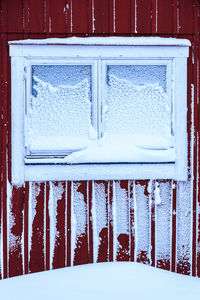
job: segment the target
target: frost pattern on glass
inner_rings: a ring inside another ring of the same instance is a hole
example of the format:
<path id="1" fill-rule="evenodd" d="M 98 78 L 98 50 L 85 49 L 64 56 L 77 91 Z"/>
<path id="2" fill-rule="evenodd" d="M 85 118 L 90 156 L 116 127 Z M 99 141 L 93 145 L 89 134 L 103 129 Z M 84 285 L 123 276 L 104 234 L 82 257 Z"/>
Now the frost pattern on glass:
<path id="1" fill-rule="evenodd" d="M 32 142 L 34 141 L 34 137 L 42 136 L 46 137 L 57 136 L 66 136 L 89 137 L 90 133 L 91 125 L 91 66 L 79 66 L 75 65 L 71 66 L 65 66 L 56 65 L 52 66 L 33 66 L 32 71 L 33 75 L 32 90 L 32 94 L 29 107 L 28 118 L 28 135 Z"/>
<path id="2" fill-rule="evenodd" d="M 109 66 L 107 72 L 107 81 L 105 102 L 103 115 L 105 123 L 104 131 L 111 134 L 116 133 L 142 134 L 149 135 L 158 135 L 168 137 L 171 135 L 171 104 L 166 92 L 166 66 L 132 66 Z"/>
<path id="3" fill-rule="evenodd" d="M 138 85 L 154 84 L 156 83 L 163 88 L 163 89 L 166 93 L 166 65 L 112 65 L 108 66 L 108 75 L 114 75 L 122 79 L 127 79 L 133 83 L 133 84 Z"/>

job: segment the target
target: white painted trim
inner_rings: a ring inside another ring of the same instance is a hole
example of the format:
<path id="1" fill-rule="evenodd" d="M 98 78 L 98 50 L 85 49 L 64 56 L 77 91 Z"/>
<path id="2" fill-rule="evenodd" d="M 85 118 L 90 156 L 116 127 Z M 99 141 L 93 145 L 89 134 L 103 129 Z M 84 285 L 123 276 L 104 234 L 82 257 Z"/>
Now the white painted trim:
<path id="1" fill-rule="evenodd" d="M 115 46 L 111 45 L 105 46 L 96 45 L 92 46 L 88 45 L 31 45 L 10 45 L 10 56 L 21 56 L 29 58 L 31 57 L 48 58 L 50 59 L 55 58 L 75 58 L 83 57 L 88 59 L 100 57 L 105 59 L 108 58 L 110 59 L 115 58 L 135 58 L 139 59 L 148 58 L 154 58 L 158 59 L 178 57 L 187 57 L 189 52 L 188 47 L 182 46 L 128 46 L 121 46 L 123 45 Z"/>
<path id="2" fill-rule="evenodd" d="M 174 178 L 175 170 L 175 163 L 170 163 L 160 164 L 156 164 L 95 164 L 87 165 L 89 164 L 75 165 L 25 165 L 25 181 L 34 181 L 69 180 L 117 180 L 124 179 L 122 180 L 131 179 L 156 179 L 154 178 L 165 179 Z"/>
<path id="3" fill-rule="evenodd" d="M 13 44 L 17 45 L 21 44 L 22 45 L 42 45 L 40 44 L 49 45 L 56 45 L 60 44 L 65 45 L 117 45 L 115 46 L 121 45 L 125 46 L 130 45 L 134 46 L 138 45 L 143 46 L 148 45 L 157 46 L 161 45 L 166 46 L 166 45 L 175 46 L 191 46 L 190 40 L 184 39 L 170 38 L 156 37 L 120 37 L 112 36 L 110 37 L 86 37 L 82 38 L 80 37 L 58 38 L 36 39 L 30 39 L 14 41 L 10 41 L 8 45 L 13 45 Z"/>
<path id="4" fill-rule="evenodd" d="M 174 66 L 173 71 L 174 69 L 173 81 L 174 79 L 173 85 L 174 111 L 175 119 L 174 117 L 175 137 L 176 161 L 176 166 L 175 170 L 176 174 L 175 177 L 179 180 L 187 180 L 187 60 L 182 58 L 174 58 Z"/>
<path id="5" fill-rule="evenodd" d="M 20 58 L 12 57 L 11 62 L 11 76 L 12 80 L 11 85 L 11 103 L 12 107 L 11 116 L 12 120 L 11 124 L 12 140 L 11 146 L 12 145 L 11 153 L 12 161 L 11 163 L 12 167 L 12 183 L 23 184 L 24 182 L 24 129 L 25 109 L 24 102 L 25 104 L 24 97 L 25 97 L 24 92 L 25 77 L 24 76 L 24 58 Z"/>

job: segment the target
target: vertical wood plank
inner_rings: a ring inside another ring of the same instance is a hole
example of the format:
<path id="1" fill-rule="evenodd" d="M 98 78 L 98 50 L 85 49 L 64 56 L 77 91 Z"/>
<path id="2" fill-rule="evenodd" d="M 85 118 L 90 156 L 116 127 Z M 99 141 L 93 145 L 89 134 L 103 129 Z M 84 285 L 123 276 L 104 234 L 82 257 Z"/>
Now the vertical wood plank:
<path id="1" fill-rule="evenodd" d="M 142 34 L 150 34 L 152 30 L 152 22 L 151 5 L 151 1 L 142 0 L 138 0 L 140 1 L 137 1 L 137 33 Z"/>
<path id="2" fill-rule="evenodd" d="M 50 233 L 51 235 L 50 228 L 50 216 L 49 212 L 50 190 L 50 182 L 46 182 L 46 196 L 44 208 L 45 210 L 44 222 L 45 226 L 44 230 L 45 232 L 45 266 L 45 270 L 50 270 Z"/>
<path id="3" fill-rule="evenodd" d="M 131 6 L 130 10 L 132 11 L 130 11 L 131 21 L 130 19 L 131 23 L 131 33 L 133 34 L 137 34 L 137 0 L 131 0 Z"/>
<path id="4" fill-rule="evenodd" d="M 172 34 L 173 32 L 173 0 L 167 0 L 169 1 L 161 0 L 157 0 L 157 7 L 158 11 L 157 18 L 157 32 L 160 34 Z"/>
<path id="5" fill-rule="evenodd" d="M 155 267 L 155 180 L 151 181 L 153 182 L 150 181 L 149 186 L 151 183 L 151 187 L 148 187 L 151 189 L 151 193 L 149 190 L 150 196 L 150 205 L 151 217 L 150 215 L 151 221 L 150 220 L 151 224 L 151 265 Z"/>
<path id="6" fill-rule="evenodd" d="M 197 214 L 196 216 L 197 220 L 196 227 L 197 225 L 197 230 L 196 235 L 197 233 L 196 242 L 196 274 L 199 278 L 200 276 L 200 191 L 200 179 L 199 181 L 200 173 L 199 175 L 200 171 L 200 141 L 199 143 L 200 137 L 199 131 L 200 127 L 200 117 L 199 119 L 200 113 L 200 109 L 199 102 L 200 104 L 199 97 L 200 93 L 199 80 L 199 70 L 200 54 L 198 50 L 198 55 L 197 60 L 198 58 L 197 67 L 197 96 L 198 94 L 197 101 L 197 131 L 198 129 L 197 134 L 197 198 L 196 196 L 197 202 L 196 206 L 197 205 L 196 210 Z M 198 49 L 200 49 L 200 40 L 198 36 Z M 199 12 L 199 8 L 198 6 L 198 10 Z M 198 22 L 199 24 L 199 19 Z"/>
<path id="7" fill-rule="evenodd" d="M 23 187 L 19 188 L 14 186 L 12 190 L 10 186 L 8 189 L 7 199 L 8 203 L 9 207 L 8 206 L 9 212 L 9 238 L 9 277 L 11 277 L 23 274 L 23 270 L 22 243 L 23 219 L 24 209 L 24 189 Z"/>
<path id="8" fill-rule="evenodd" d="M 187 1 L 189 0 L 182 0 L 180 1 L 179 2 L 179 33 L 184 34 L 192 34 L 193 32 L 194 27 L 193 20 L 193 0 Z"/>
<path id="9" fill-rule="evenodd" d="M 24 11 L 24 16 L 26 16 L 28 23 L 28 33 L 43 33 L 45 30 L 45 18 L 44 20 L 45 14 L 45 0 L 35 0 L 33 1 L 29 0 L 25 0 L 25 3 L 29 2 L 28 3 L 26 7 L 28 10 L 29 11 Z M 59 0 L 56 4 L 55 8 L 56 8 L 59 2 L 60 2 Z M 60 15 L 59 18 L 60 20 Z"/>
<path id="10" fill-rule="evenodd" d="M 199 31 L 199 27 L 200 23 L 199 25 L 200 19 L 199 21 L 200 17 L 199 19 L 200 13 L 200 4 L 198 0 L 193 0 L 193 13 L 194 29 L 193 34 L 197 34 L 198 35 Z"/>
<path id="11" fill-rule="evenodd" d="M 66 186 L 67 190 L 66 194 L 67 196 L 67 228 L 67 260 L 67 266 L 71 266 L 71 220 L 72 222 L 71 215 L 71 197 L 72 185 L 71 181 L 68 181 Z"/>
<path id="12" fill-rule="evenodd" d="M 178 1 L 180 0 L 173 0 L 173 33 L 175 34 L 179 32 L 179 22 L 180 22 L 179 18 L 179 14 Z"/>
<path id="13" fill-rule="evenodd" d="M 56 236 L 55 234 L 54 249 L 53 263 L 52 265 L 54 269 L 56 268 L 60 268 L 65 266 L 65 255 L 66 251 L 65 244 L 66 246 L 65 238 L 66 234 L 65 229 L 65 218 L 66 214 L 65 199 L 65 182 L 55 182 L 54 185 L 54 191 L 53 195 L 55 204 L 56 213 L 55 217 L 56 221 L 55 227 L 56 226 L 55 230 Z"/>
<path id="14" fill-rule="evenodd" d="M 129 189 L 130 213 L 130 261 L 135 261 L 135 200 L 136 202 L 135 195 L 135 182 L 133 181 L 129 181 Z"/>
<path id="15" fill-rule="evenodd" d="M 137 181 L 139 180 L 135 181 L 135 194 L 137 211 L 135 212 L 136 222 L 137 222 L 135 236 L 136 234 L 135 249 L 135 259 L 137 262 L 141 262 L 145 264 L 149 264 L 150 262 L 151 254 L 150 249 L 151 251 L 151 228 L 150 223 L 151 225 L 150 218 L 150 204 L 149 202 L 150 192 L 148 188 L 149 182 L 147 181 Z"/>
<path id="16" fill-rule="evenodd" d="M 93 197 L 94 193 L 93 190 L 94 186 L 93 181 L 89 181 L 88 184 L 88 229 L 89 249 L 89 263 L 93 263 L 94 261 L 94 249 L 93 251 L 94 246 L 93 233 L 94 222 L 93 207 L 93 201 L 94 201 Z"/>
<path id="17" fill-rule="evenodd" d="M 29 227 L 28 229 L 29 219 L 29 183 L 27 182 L 25 183 L 24 196 L 24 216 L 23 220 L 24 224 L 23 223 L 24 227 L 24 273 L 27 274 L 28 274 L 29 270 L 29 239 L 28 235 Z"/>
<path id="18" fill-rule="evenodd" d="M 158 30 L 157 25 L 158 11 L 157 4 L 157 0 L 151 0 L 151 12 L 152 26 L 151 24 L 152 28 L 152 34 L 158 33 L 157 32 L 157 28 Z"/>
<path id="19" fill-rule="evenodd" d="M 70 0 L 66 0 L 66 29 L 68 34 L 72 32 L 72 1 Z"/>
<path id="20" fill-rule="evenodd" d="M 75 220 L 74 221 L 76 224 L 76 236 L 74 254 L 73 264 L 76 265 L 85 264 L 89 262 L 88 236 L 88 186 L 86 181 L 82 181 L 80 182 L 74 182 L 73 187 L 74 185 L 73 194 L 73 208 L 75 216 Z"/>
<path id="21" fill-rule="evenodd" d="M 2 3 L 3 22 L 3 31 L 6 32 L 23 32 L 23 0 L 14 0 L 16 1 L 8 0 L 3 0 Z"/>
<path id="22" fill-rule="evenodd" d="M 50 30 L 49 28 L 50 33 L 64 33 L 66 32 L 67 8 L 67 0 L 60 0 L 56 2 L 56 6 L 54 0 L 49 0 L 50 10 L 49 23 L 50 21 Z"/>
<path id="23" fill-rule="evenodd" d="M 115 0 L 115 33 L 120 34 L 122 34 L 127 35 L 130 31 L 131 33 L 131 0 L 122 0 L 124 1 L 119 0 Z"/>
<path id="24" fill-rule="evenodd" d="M 192 55 L 193 57 L 193 76 L 194 80 L 193 95 L 193 121 L 194 135 L 193 158 L 193 208 L 192 206 L 193 212 L 192 216 L 193 220 L 193 231 L 192 238 L 193 236 L 192 245 L 192 276 L 196 276 L 197 269 L 196 271 L 197 264 L 197 260 L 196 262 L 197 254 L 197 206 L 198 198 L 197 200 L 198 194 L 198 139 L 198 107 L 199 85 L 199 53 L 198 36 L 194 36 L 194 47 Z M 195 31 L 198 24 L 198 16 L 199 8 L 196 4 L 194 12 L 194 25 L 195 23 L 194 29 Z M 197 0 L 196 3 L 197 5 Z"/>
<path id="25" fill-rule="evenodd" d="M 129 243 L 130 231 L 129 233 L 130 227 L 130 218 L 129 211 L 130 213 L 129 198 L 129 184 L 127 180 L 122 180 L 120 181 L 115 181 L 115 190 L 116 212 L 116 233 L 115 233 L 117 238 L 116 253 L 116 260 L 119 261 L 129 261 L 130 259 L 130 250 Z"/>
<path id="26" fill-rule="evenodd" d="M 81 1 L 77 0 L 73 0 L 72 5 L 72 32 L 75 34 L 87 34 L 88 32 L 92 32 L 90 28 L 91 24 L 88 20 L 92 19 L 92 6 L 90 5 L 88 0 L 83 0 Z M 90 11 L 89 9 L 90 7 Z"/>
<path id="27" fill-rule="evenodd" d="M 94 234 L 94 262 L 104 262 L 108 261 L 108 196 L 109 198 L 108 192 L 109 194 L 108 187 L 108 182 L 106 181 L 96 181 L 94 184 L 94 197 L 93 201 L 95 202 L 95 218 L 94 222 L 96 223 L 94 229 L 94 224 L 93 222 Z M 93 216 L 94 218 L 94 213 Z"/>
<path id="28" fill-rule="evenodd" d="M 176 230 L 177 238 L 176 236 L 177 242 L 177 256 L 176 267 L 177 273 L 188 275 L 192 274 L 191 273 L 191 264 L 192 258 L 191 260 L 192 246 L 192 223 L 191 219 L 192 213 L 191 215 L 192 198 L 191 200 L 192 194 L 192 185 L 191 180 L 187 182 L 178 182 L 177 197 L 177 225 Z"/>
<path id="29" fill-rule="evenodd" d="M 32 220 L 32 229 L 30 251 L 30 259 L 29 264 L 30 272 L 36 272 L 43 271 L 45 268 L 44 257 L 44 212 L 45 190 L 45 184 L 43 183 L 32 183 L 31 186 L 31 190 L 29 202 L 30 203 L 32 215 L 29 216 Z"/>
<path id="30" fill-rule="evenodd" d="M 156 215 L 155 220 L 155 243 L 156 257 L 156 261 L 155 265 L 159 268 L 165 269 L 166 270 L 170 270 L 171 252 L 171 236 L 170 232 L 171 224 L 171 209 L 172 189 L 172 185 L 171 181 L 164 181 L 158 180 L 160 181 L 156 181 L 156 184 L 154 192 L 155 202 L 155 211 Z"/>
<path id="31" fill-rule="evenodd" d="M 8 59 L 7 46 L 7 34 L 2 34 L 2 43 L 3 59 L 2 72 L 3 70 L 2 78 L 3 84 L 2 89 L 3 93 L 2 102 L 2 113 L 3 111 L 2 118 L 3 116 L 2 125 L 2 178 L 3 184 L 2 188 L 3 208 L 3 223 L 2 221 L 3 227 L 2 225 L 3 233 L 3 277 L 6 278 L 8 277 L 8 250 L 7 241 L 8 241 L 7 232 L 8 228 L 7 227 L 7 133 L 8 135 L 7 128 L 7 123 L 8 115 L 7 117 L 8 107 L 7 103 L 8 95 L 8 67 L 7 63 Z"/>
<path id="32" fill-rule="evenodd" d="M 0 143 L 0 280 L 2 279 L 3 275 L 3 258 L 2 260 L 3 254 L 3 231 L 2 227 L 3 215 L 3 196 L 2 198 L 3 192 L 3 162 L 2 143 Z M 3 50 L 1 46 L 0 48 L 0 115 L 3 116 L 3 102 L 2 104 L 3 94 Z M 0 140 L 4 139 L 3 138 L 3 123 L 1 118 L 0 125 Z M 1 33 L 2 31 L 2 2 L 0 2 L 0 12 L 1 14 L 0 21 Z M 2 46 L 2 35 L 0 32 L 0 43 Z"/>
<path id="33" fill-rule="evenodd" d="M 171 270 L 172 272 L 176 272 L 176 237 L 176 225 L 177 221 L 176 221 L 177 203 L 177 183 L 176 181 L 172 181 L 172 207 L 171 205 L 172 210 L 171 215 L 172 213 L 172 227 L 171 231 L 172 239 L 171 258 Z"/>
<path id="34" fill-rule="evenodd" d="M 109 181 L 108 186 L 108 211 L 109 227 L 108 231 L 109 231 L 108 241 L 109 247 L 109 262 L 112 262 L 114 260 L 113 251 L 114 245 L 113 247 L 114 242 L 113 225 L 113 181 Z"/>
<path id="35" fill-rule="evenodd" d="M 110 26 L 109 17 L 112 12 L 110 10 L 110 0 L 105 0 L 97 1 L 99 0 L 94 0 L 94 33 L 97 33 L 103 35 L 108 34 L 110 31 Z"/>

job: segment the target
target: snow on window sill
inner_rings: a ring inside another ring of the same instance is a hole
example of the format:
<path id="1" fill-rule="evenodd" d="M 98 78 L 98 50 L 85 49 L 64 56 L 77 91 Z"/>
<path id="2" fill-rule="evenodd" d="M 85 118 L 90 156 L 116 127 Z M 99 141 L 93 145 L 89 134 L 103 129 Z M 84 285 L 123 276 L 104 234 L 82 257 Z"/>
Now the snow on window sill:
<path id="1" fill-rule="evenodd" d="M 75 151 L 64 158 L 53 158 L 53 157 L 45 159 L 41 157 L 40 159 L 26 159 L 26 162 L 39 163 L 50 163 L 67 163 L 71 164 L 92 163 L 149 163 L 160 162 L 158 163 L 167 162 L 175 162 L 175 151 L 173 143 L 173 136 L 167 139 L 160 136 L 156 136 L 152 135 L 148 136 L 142 135 L 136 135 L 120 134 L 116 135 L 105 135 L 103 138 L 95 140 L 91 140 L 78 137 L 56 137 L 50 138 L 41 136 L 36 138 L 30 146 L 31 154 L 37 153 L 38 149 L 40 149 L 40 153 L 45 153 L 47 148 L 51 153 L 55 144 L 58 153 L 67 150 L 68 152 Z"/>

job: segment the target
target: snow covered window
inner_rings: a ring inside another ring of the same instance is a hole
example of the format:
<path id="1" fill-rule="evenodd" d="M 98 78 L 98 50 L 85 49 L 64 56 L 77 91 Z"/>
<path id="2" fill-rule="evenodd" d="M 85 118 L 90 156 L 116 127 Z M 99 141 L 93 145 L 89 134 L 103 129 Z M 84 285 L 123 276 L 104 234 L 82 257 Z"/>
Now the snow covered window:
<path id="1" fill-rule="evenodd" d="M 185 40 L 166 38 L 122 38 L 118 37 L 100 38 L 73 38 L 62 39 L 30 40 L 10 42 L 10 54 L 12 58 L 12 175 L 13 183 L 22 183 L 29 180 L 68 180 L 91 179 L 148 179 L 153 178 L 187 180 L 187 140 L 186 121 L 187 103 L 186 99 L 187 83 L 187 62 L 189 42 Z"/>

